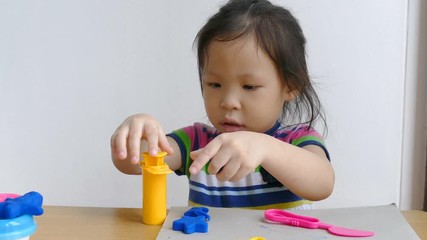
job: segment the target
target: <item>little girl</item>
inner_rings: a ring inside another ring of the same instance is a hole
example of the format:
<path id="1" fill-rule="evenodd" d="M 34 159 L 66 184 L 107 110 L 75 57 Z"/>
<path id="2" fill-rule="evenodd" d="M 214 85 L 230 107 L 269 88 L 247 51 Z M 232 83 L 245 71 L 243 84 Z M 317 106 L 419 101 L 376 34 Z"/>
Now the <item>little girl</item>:
<path id="1" fill-rule="evenodd" d="M 189 204 L 216 207 L 234 207 L 260 209 L 277 208 L 311 208 L 311 202 L 327 198 L 332 192 L 334 184 L 334 173 L 322 137 L 312 128 L 316 119 L 323 119 L 319 100 L 310 82 L 305 59 L 305 39 L 298 22 L 288 10 L 264 0 L 232 0 L 220 8 L 219 12 L 212 16 L 199 32 L 195 40 L 198 56 L 198 68 L 203 99 L 208 118 L 213 127 L 200 123 L 195 123 L 166 135 L 157 120 L 148 114 L 139 114 L 128 117 L 117 129 L 111 139 L 112 158 L 115 165 L 120 171 L 129 174 L 142 174 L 138 164 L 141 148 L 141 140 L 147 140 L 149 155 L 156 155 L 160 149 L 169 153 L 165 160 L 171 169 L 179 175 L 186 175 L 189 180 Z"/>

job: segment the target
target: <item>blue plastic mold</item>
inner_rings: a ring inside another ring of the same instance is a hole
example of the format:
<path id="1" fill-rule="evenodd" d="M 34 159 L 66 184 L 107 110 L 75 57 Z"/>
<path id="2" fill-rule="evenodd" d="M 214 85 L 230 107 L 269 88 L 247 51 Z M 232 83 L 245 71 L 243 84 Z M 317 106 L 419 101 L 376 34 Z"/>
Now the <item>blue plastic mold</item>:
<path id="1" fill-rule="evenodd" d="M 13 240 L 23 238 L 32 235 L 35 231 L 37 227 L 32 215 L 23 215 L 21 216 L 16 218 L 0 220 L 0 239 L 3 240 Z"/>

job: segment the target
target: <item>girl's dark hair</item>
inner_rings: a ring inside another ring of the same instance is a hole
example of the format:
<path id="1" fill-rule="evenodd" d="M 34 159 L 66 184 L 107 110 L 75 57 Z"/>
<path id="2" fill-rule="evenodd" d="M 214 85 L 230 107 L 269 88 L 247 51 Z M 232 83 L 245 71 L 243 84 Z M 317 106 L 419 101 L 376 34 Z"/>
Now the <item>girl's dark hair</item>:
<path id="1" fill-rule="evenodd" d="M 194 42 L 197 48 L 199 79 L 202 81 L 202 72 L 208 57 L 207 50 L 210 43 L 214 41 L 232 41 L 250 35 L 254 36 L 259 47 L 263 49 L 274 62 L 279 73 L 281 74 L 283 83 L 292 91 L 297 94 L 295 99 L 289 102 L 285 102 L 283 107 L 282 120 L 285 124 L 307 123 L 310 128 L 319 117 L 323 122 L 326 131 L 326 123 L 321 104 L 309 78 L 306 61 L 305 45 L 306 41 L 297 19 L 294 18 L 290 12 L 282 7 L 273 5 L 268 0 L 231 0 L 221 7 L 219 12 L 209 18 L 207 22 L 198 33 Z"/>

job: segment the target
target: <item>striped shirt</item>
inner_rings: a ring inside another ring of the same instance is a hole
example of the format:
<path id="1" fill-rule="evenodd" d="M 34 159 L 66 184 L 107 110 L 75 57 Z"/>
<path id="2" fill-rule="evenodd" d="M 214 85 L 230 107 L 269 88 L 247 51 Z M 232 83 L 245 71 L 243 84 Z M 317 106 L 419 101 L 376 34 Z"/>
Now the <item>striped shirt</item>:
<path id="1" fill-rule="evenodd" d="M 259 166 L 251 173 L 242 179 L 236 182 L 224 182 L 218 181 L 215 175 L 209 175 L 207 169 L 208 163 L 198 174 L 192 175 L 188 172 L 192 161 L 189 154 L 190 152 L 204 147 L 213 139 L 221 133 L 213 127 L 200 123 L 195 123 L 194 125 L 182 128 L 167 135 L 173 138 L 178 144 L 182 158 L 182 163 L 181 168 L 175 171 L 177 175 L 186 175 L 189 180 L 189 205 L 196 206 L 225 207 L 232 207 L 258 209 L 280 208 L 283 209 L 301 209 L 310 208 L 311 202 L 303 199 L 290 191 Z M 272 128 L 264 133 L 296 146 L 303 147 L 309 145 L 316 145 L 323 148 L 329 160 L 329 155 L 322 138 L 315 130 L 307 127 L 307 125 L 299 125 L 288 127 L 283 127 L 278 121 Z M 276 181 L 267 180 L 272 179 Z"/>

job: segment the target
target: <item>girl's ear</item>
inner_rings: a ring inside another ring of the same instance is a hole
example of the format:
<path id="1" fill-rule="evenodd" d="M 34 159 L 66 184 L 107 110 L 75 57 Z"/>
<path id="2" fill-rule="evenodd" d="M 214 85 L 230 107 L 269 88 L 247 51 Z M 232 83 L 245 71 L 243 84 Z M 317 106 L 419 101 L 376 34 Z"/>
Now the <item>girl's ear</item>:
<path id="1" fill-rule="evenodd" d="M 284 88 L 283 86 L 283 91 L 282 96 L 283 94 L 283 99 L 285 102 L 289 102 L 293 100 L 299 95 L 299 91 L 295 88 L 296 89 L 293 89 L 287 86 L 285 86 Z"/>

